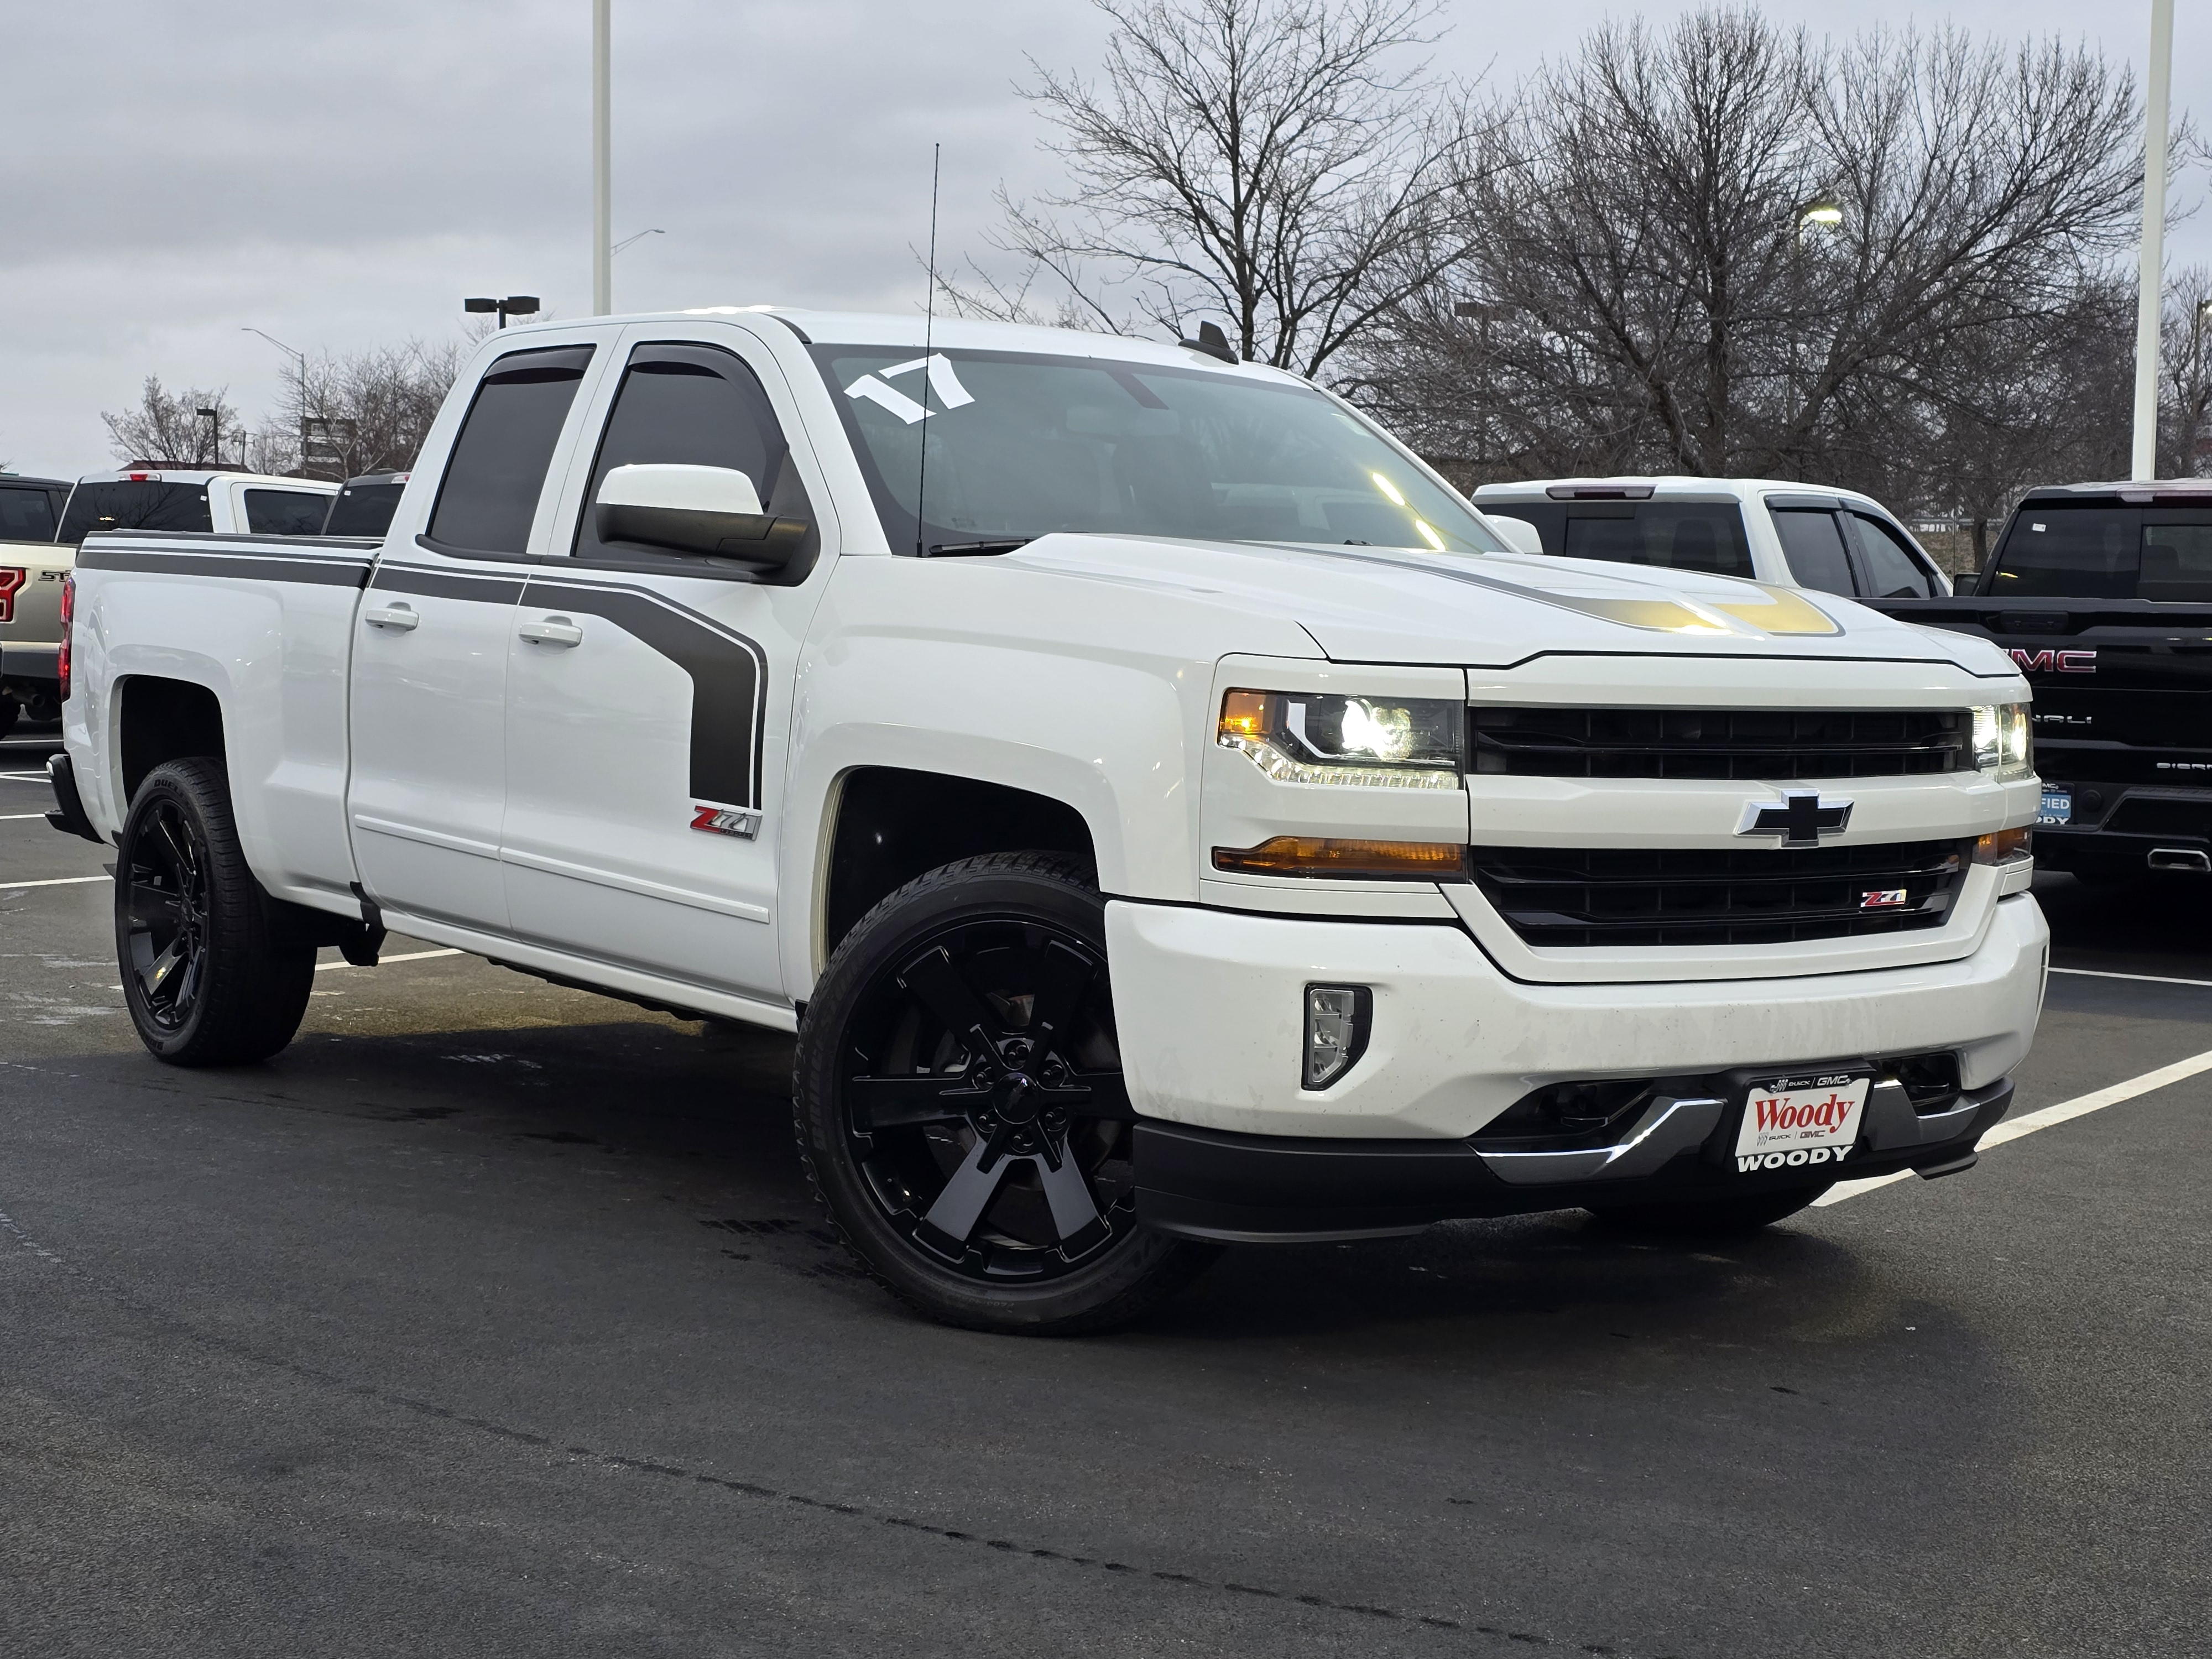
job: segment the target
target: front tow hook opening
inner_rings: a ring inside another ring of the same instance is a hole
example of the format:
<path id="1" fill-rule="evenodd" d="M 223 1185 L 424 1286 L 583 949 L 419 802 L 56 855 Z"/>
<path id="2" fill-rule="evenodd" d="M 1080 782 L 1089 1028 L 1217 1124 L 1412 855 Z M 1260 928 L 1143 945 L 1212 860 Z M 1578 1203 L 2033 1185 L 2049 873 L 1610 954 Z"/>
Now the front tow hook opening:
<path id="1" fill-rule="evenodd" d="M 2212 874 L 2212 854 L 2200 849 L 2176 848 L 2154 848 L 2147 854 L 2147 866 L 2153 871 L 2205 874 Z"/>

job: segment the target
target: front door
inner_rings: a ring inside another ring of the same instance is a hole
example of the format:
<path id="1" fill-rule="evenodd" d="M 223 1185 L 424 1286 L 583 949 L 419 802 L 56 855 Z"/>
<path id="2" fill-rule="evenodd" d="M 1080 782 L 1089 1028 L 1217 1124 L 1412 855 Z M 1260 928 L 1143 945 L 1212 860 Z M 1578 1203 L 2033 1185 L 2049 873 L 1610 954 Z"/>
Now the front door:
<path id="1" fill-rule="evenodd" d="M 502 933 L 508 921 L 497 852 L 505 799 L 505 712 L 508 659 L 540 497 L 594 351 L 589 343 L 521 349 L 496 357 L 486 370 L 458 433 L 423 536 L 391 538 L 371 577 L 356 623 L 349 720 L 352 764 L 347 801 L 356 866 L 368 895 L 390 910 Z"/>
<path id="2" fill-rule="evenodd" d="M 689 339 L 641 324 L 625 332 L 620 376 L 604 394 L 593 465 L 563 502 L 550 557 L 532 568 L 509 645 L 502 860 L 512 928 L 517 936 L 590 958 L 778 1005 L 786 1003 L 779 966 L 776 871 L 782 777 L 796 657 L 834 554 L 835 532 L 814 504 L 828 498 L 811 458 L 793 451 L 790 394 L 771 358 L 737 330 Z M 629 463 L 678 463 L 738 469 L 752 480 L 768 514 L 811 525 L 792 568 L 766 576 L 732 561 L 601 539 L 594 504 L 607 471 Z"/>

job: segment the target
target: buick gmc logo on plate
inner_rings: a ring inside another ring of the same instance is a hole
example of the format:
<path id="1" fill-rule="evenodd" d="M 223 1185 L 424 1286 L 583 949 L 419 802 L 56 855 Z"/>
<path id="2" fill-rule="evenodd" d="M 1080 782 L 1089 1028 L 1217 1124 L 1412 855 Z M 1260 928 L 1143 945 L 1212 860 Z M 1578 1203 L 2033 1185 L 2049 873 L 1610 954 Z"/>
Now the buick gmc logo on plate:
<path id="1" fill-rule="evenodd" d="M 1751 1086 L 1747 1095 L 1735 1153 L 1740 1173 L 1840 1163 L 1855 1146 L 1871 1078 L 1864 1073 L 1836 1073 L 1778 1078 Z"/>

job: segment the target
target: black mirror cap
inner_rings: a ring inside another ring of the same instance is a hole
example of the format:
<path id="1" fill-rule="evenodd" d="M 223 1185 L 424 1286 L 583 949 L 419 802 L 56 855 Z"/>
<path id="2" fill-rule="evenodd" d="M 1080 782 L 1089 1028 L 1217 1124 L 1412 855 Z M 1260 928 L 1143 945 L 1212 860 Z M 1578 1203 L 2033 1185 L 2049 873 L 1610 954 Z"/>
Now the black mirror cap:
<path id="1" fill-rule="evenodd" d="M 1200 324 L 1195 338 L 1184 338 L 1178 343 L 1182 347 L 1198 351 L 1232 364 L 1239 363 L 1240 358 L 1231 347 L 1223 331 L 1217 324 L 1209 321 Z"/>
<path id="2" fill-rule="evenodd" d="M 595 507 L 596 528 L 601 543 L 629 542 L 675 551 L 735 559 L 768 569 L 781 570 L 799 553 L 811 527 L 806 520 L 658 507 L 600 503 Z"/>

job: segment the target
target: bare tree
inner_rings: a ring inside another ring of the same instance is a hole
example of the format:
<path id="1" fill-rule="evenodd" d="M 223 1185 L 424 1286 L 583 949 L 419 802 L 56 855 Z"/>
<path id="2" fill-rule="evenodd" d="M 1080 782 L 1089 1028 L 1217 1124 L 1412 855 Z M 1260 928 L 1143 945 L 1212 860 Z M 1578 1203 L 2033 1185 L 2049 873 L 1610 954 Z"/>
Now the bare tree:
<path id="1" fill-rule="evenodd" d="M 194 387 L 171 393 L 157 376 L 149 374 L 143 382 L 139 405 L 118 413 L 102 411 L 100 417 L 108 430 L 112 452 L 117 461 L 161 460 L 203 466 L 237 464 L 249 436 L 236 409 L 228 400 L 226 389 L 208 390 Z M 222 450 L 227 446 L 233 459 L 227 463 Z M 200 414 L 201 410 L 213 410 L 212 417 Z"/>
<path id="2" fill-rule="evenodd" d="M 1186 333 L 1198 317 L 1220 317 L 1240 355 L 1315 374 L 1376 318 L 1428 285 L 1468 250 L 1457 211 L 1480 125 L 1468 88 L 1437 77 L 1410 54 L 1430 42 L 1437 0 L 1093 0 L 1114 23 L 1100 82 L 1033 67 L 1037 81 L 1024 93 L 1058 131 L 1048 146 L 1068 167 L 1069 189 L 1030 204 L 1000 195 L 1007 222 L 997 246 L 1024 262 L 1020 278 L 947 285 L 955 304 L 990 315 L 1035 316 L 1031 294 L 1041 274 L 1057 280 L 1061 316 L 1122 331 L 1151 324 Z"/>
<path id="3" fill-rule="evenodd" d="M 2212 416 L 2212 269 L 2199 265 L 2185 270 L 2169 283 L 2166 297 L 2162 345 L 2165 385 L 2161 411 L 2159 471 L 2161 477 L 2193 477 L 2204 473 L 2212 464 L 2212 431 L 2207 428 Z"/>
<path id="4" fill-rule="evenodd" d="M 374 471 L 404 470 L 410 465 L 456 374 L 467 347 L 456 342 L 429 345 L 416 339 L 404 344 L 303 359 L 288 379 L 277 413 L 263 424 L 259 435 L 270 454 L 285 459 L 281 471 L 299 471 L 308 476 L 345 477 Z"/>
<path id="5" fill-rule="evenodd" d="M 1741 9 L 1706 9 L 1657 32 L 1638 23 L 1600 27 L 1571 58 L 1533 78 L 1504 136 L 1510 165 L 1471 174 L 1469 216 L 1486 230 L 1442 283 L 1415 293 L 1369 344 L 1366 391 L 1471 477 L 1589 471 L 1751 473 L 1917 487 L 1914 454 L 1973 409 L 1996 364 L 2025 373 L 2019 348 L 2059 342 L 2129 234 L 2141 185 L 2136 106 L 2130 76 L 2085 51 L 2051 43 L 2008 48 L 1952 33 L 1867 33 L 1835 48 Z"/>

